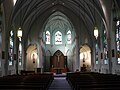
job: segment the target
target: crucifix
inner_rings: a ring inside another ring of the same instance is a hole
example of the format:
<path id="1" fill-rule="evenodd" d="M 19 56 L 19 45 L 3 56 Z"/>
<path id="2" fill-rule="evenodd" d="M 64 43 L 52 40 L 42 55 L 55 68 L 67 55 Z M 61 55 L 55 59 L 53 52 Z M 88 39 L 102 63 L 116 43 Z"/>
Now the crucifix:
<path id="1" fill-rule="evenodd" d="M 59 68 L 60 64 L 60 59 L 61 53 L 59 51 L 57 54 L 57 65 Z"/>
<path id="2" fill-rule="evenodd" d="M 60 55 L 59 53 L 57 56 L 58 58 L 57 63 L 57 67 L 61 66 L 60 65 L 60 57 L 59 59 Z"/>
<path id="3" fill-rule="evenodd" d="M 60 54 L 56 56 L 58 56 L 58 64 L 59 62 L 59 58 Z"/>
<path id="4" fill-rule="evenodd" d="M 56 56 L 56 61 L 57 67 L 60 67 L 60 58 L 61 60 L 60 56 L 62 55 L 60 51 L 57 51 L 56 55 L 57 57 Z"/>

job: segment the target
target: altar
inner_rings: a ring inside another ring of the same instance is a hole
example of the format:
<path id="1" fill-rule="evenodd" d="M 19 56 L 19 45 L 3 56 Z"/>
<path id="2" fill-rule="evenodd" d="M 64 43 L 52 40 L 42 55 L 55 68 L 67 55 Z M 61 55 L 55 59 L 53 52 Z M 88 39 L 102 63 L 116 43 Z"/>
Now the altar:
<path id="1" fill-rule="evenodd" d="M 67 56 L 64 56 L 62 52 L 59 50 L 58 50 L 53 54 L 55 55 L 51 56 L 51 60 L 49 61 L 51 61 L 50 66 L 51 64 L 51 72 L 58 74 L 66 73 L 67 71 Z"/>
<path id="2" fill-rule="evenodd" d="M 67 68 L 51 68 L 51 72 L 58 74 L 66 73 L 67 72 Z"/>

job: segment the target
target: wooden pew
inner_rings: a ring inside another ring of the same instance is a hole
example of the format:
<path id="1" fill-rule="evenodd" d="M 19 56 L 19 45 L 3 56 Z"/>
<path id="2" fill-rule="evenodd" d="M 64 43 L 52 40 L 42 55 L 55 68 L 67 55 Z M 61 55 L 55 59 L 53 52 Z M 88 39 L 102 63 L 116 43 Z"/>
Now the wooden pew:
<path id="1" fill-rule="evenodd" d="M 87 89 L 92 90 L 100 90 L 101 87 L 101 90 L 110 90 L 108 89 L 112 90 L 110 89 L 116 90 L 120 90 L 120 76 L 109 74 L 105 74 L 91 73 L 68 73 L 67 75 L 67 79 L 71 86 L 72 86 L 73 90 L 81 90 L 79 89 L 84 90 L 89 90 Z"/>
<path id="2" fill-rule="evenodd" d="M 47 89 L 52 82 L 53 80 L 53 74 L 36 74 L 32 75 L 20 75 L 16 76 L 18 75 L 14 76 L 9 76 L 1 77 L 0 80 L 0 90 L 5 90 L 3 89 L 7 90 L 5 89 L 10 90 L 10 89 L 13 90 L 17 90 L 21 89 L 24 90 L 29 89 L 30 90 L 30 89 L 34 90 L 32 89 L 37 90 L 47 90 Z"/>

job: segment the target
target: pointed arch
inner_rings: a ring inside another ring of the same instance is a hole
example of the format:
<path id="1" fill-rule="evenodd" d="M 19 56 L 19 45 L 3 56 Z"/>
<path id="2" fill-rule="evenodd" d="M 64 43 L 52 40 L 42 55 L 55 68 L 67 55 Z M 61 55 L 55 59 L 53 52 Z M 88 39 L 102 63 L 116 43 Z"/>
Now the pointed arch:
<path id="1" fill-rule="evenodd" d="M 46 44 L 50 44 L 50 32 L 48 31 L 47 30 L 45 35 L 47 36 L 45 36 L 46 40 Z"/>
<path id="2" fill-rule="evenodd" d="M 82 47 L 80 49 L 80 63 L 81 71 L 91 71 L 92 64 L 91 57 L 91 49 L 89 45 L 85 44 L 86 45 L 82 45 Z"/>
<path id="3" fill-rule="evenodd" d="M 55 68 L 64 68 L 66 65 L 66 63 L 64 55 L 60 50 L 58 50 L 54 53 L 52 61 L 52 66 Z"/>
<path id="4" fill-rule="evenodd" d="M 46 52 L 46 56 L 51 56 L 52 55 L 50 50 L 47 50 Z"/>
<path id="5" fill-rule="evenodd" d="M 38 54 L 37 47 L 37 45 L 35 44 L 31 44 L 27 47 L 26 54 L 26 70 L 34 70 L 35 66 L 34 68 L 35 65 L 37 69 L 39 62 Z"/>
<path id="6" fill-rule="evenodd" d="M 58 30 L 55 34 L 55 44 L 62 44 L 62 33 L 59 31 Z"/>
<path id="7" fill-rule="evenodd" d="M 67 31 L 67 44 L 71 44 L 71 31 L 69 31 L 71 30 Z"/>
<path id="8" fill-rule="evenodd" d="M 53 54 L 57 56 L 63 55 L 64 57 L 64 54 L 59 50 L 58 50 Z"/>

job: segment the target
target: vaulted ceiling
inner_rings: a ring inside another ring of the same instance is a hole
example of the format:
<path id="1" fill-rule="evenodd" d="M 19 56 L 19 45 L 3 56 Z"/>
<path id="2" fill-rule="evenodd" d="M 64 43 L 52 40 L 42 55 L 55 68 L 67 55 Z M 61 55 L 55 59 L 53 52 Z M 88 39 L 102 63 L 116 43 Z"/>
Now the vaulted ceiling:
<path id="1" fill-rule="evenodd" d="M 63 9 L 66 9 L 72 13 L 73 13 L 84 21 L 87 21 L 84 19 L 88 19 L 86 20 L 92 23 L 94 22 L 94 14 L 100 14 L 98 15 L 104 17 L 101 6 L 99 0 L 18 0 L 14 9 L 13 16 L 13 20 L 17 18 L 18 15 L 23 15 L 25 16 L 21 16 L 22 20 L 22 24 L 28 23 L 29 19 L 30 19 L 34 17 L 33 23 L 34 22 L 35 22 L 34 20 L 46 12 L 48 12 L 49 15 L 49 9 L 51 12 L 52 13 L 56 11 L 60 11 L 65 13 L 65 10 Z"/>
<path id="2" fill-rule="evenodd" d="M 80 24 L 85 26 L 88 31 L 88 32 L 90 35 L 94 27 L 95 22 L 96 24 L 97 19 L 101 20 L 105 20 L 105 18 L 100 0 L 17 0 L 16 5 L 14 7 L 12 15 L 12 21 L 15 22 L 17 29 L 20 25 L 23 28 L 25 28 L 24 34 L 28 34 L 29 31 L 33 25 L 34 24 L 38 21 L 39 23 L 43 25 L 46 21 L 53 13 L 57 11 L 61 12 L 65 15 L 72 21 L 75 27 L 77 25 L 76 21 L 79 20 Z M 118 0 L 114 0 L 116 3 L 120 1 Z M 76 24 L 74 24 L 75 22 Z"/>
<path id="3" fill-rule="evenodd" d="M 72 31 L 74 27 L 72 27 L 72 24 L 68 18 L 62 13 L 58 11 L 54 13 L 48 18 L 48 21 L 46 21 L 45 28 L 44 27 L 45 31 L 48 30 L 52 33 L 55 31 L 60 30 L 58 31 L 68 32 L 66 31 L 71 30 Z"/>

